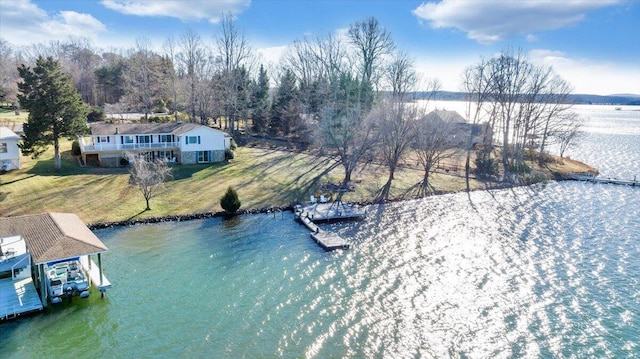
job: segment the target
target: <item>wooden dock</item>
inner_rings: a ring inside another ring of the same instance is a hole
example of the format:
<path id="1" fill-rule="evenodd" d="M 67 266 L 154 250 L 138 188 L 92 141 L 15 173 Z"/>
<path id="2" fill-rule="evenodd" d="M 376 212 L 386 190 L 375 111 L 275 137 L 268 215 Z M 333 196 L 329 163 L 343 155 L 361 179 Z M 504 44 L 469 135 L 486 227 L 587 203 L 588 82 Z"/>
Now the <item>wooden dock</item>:
<path id="1" fill-rule="evenodd" d="M 594 175 L 586 174 L 570 174 L 569 179 L 573 180 L 589 182 L 595 183 L 612 184 L 634 186 L 640 186 L 640 182 L 635 176 L 633 180 L 629 180 L 607 177 L 599 177 Z"/>
<path id="2" fill-rule="evenodd" d="M 300 206 L 296 207 L 296 213 L 304 214 L 307 217 L 313 222 L 328 222 L 333 221 L 356 220 L 365 218 L 367 213 L 360 207 L 356 205 L 340 202 L 329 202 L 325 203 L 320 203 L 308 204 L 304 206 Z"/>
<path id="3" fill-rule="evenodd" d="M 24 279 L 14 281 L 10 278 L 0 280 L 0 320 L 5 320 L 12 319 L 23 314 L 42 310 L 43 306 L 32 279 L 29 277 Z"/>
<path id="4" fill-rule="evenodd" d="M 306 210 L 307 207 L 298 206 L 295 210 L 295 218 L 311 231 L 310 237 L 321 247 L 327 251 L 331 251 L 337 249 L 348 249 L 350 245 L 345 239 L 336 234 L 322 230 L 313 222 L 312 218 Z M 323 218 L 319 220 L 327 221 L 327 217 L 320 217 L 316 216 L 316 220 Z M 341 218 L 330 218 L 329 220 L 339 220 Z M 317 213 L 316 211 L 311 213 Z M 353 219 L 350 216 L 349 219 Z"/>

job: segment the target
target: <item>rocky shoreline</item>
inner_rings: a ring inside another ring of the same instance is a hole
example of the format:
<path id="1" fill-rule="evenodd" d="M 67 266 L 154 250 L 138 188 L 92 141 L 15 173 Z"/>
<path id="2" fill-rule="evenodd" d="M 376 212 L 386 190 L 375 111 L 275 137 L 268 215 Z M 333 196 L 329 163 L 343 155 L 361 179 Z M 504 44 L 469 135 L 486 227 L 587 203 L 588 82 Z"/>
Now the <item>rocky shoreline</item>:
<path id="1" fill-rule="evenodd" d="M 103 229 L 115 227 L 120 227 L 169 222 L 177 222 L 213 218 L 223 218 L 230 215 L 222 210 L 217 212 L 206 212 L 177 215 L 170 215 L 158 217 L 150 217 L 135 219 L 129 219 L 121 221 L 90 223 L 86 226 L 91 230 Z M 277 206 L 267 207 L 256 209 L 239 210 L 235 215 L 263 214 L 288 211 L 293 212 L 295 204 L 279 207 Z M 377 204 L 392 203 L 418 199 L 418 197 L 412 197 L 410 198 L 399 198 L 388 200 L 383 203 L 371 201 L 363 202 L 345 202 L 361 206 L 368 206 Z M 472 191 L 481 190 L 502 189 L 520 186 L 504 182 L 498 182 L 492 186 L 488 186 L 484 189 L 476 189 Z M 428 196 L 441 195 L 455 193 L 464 192 L 465 190 L 460 191 L 435 191 Z"/>

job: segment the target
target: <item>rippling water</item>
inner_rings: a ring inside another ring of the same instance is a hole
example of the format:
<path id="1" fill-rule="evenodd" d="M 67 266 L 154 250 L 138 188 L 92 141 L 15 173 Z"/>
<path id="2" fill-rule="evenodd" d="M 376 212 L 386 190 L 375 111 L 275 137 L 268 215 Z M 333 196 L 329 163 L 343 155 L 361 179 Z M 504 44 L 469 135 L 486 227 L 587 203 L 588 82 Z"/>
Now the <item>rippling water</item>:
<path id="1" fill-rule="evenodd" d="M 134 357 L 406 357 L 606 357 L 613 358 L 640 357 L 640 188 L 574 182 L 550 183 L 510 190 L 453 194 L 371 208 L 367 220 L 322 226 L 337 232 L 352 242 L 352 250 L 325 253 L 288 214 L 242 216 L 230 221 L 215 219 L 95 231 L 110 249 L 104 259 L 107 275 L 114 284 L 104 300 L 94 293 L 88 301 L 77 300 L 42 314 L 0 325 L 0 357 L 30 358 L 35 356 Z M 640 173 L 640 129 L 640 112 L 623 114 L 625 125 L 608 131 L 598 122 L 619 114 L 607 111 L 589 120 L 591 126 L 582 146 L 571 151 L 572 157 L 592 163 L 607 175 L 628 178 Z"/>

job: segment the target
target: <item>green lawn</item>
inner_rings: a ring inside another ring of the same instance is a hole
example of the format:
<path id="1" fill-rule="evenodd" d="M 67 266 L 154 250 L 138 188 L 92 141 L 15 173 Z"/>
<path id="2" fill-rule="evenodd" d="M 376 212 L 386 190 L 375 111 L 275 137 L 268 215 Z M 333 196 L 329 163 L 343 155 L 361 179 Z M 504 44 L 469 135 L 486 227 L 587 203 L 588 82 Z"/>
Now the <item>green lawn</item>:
<path id="1" fill-rule="evenodd" d="M 125 168 L 104 168 L 82 167 L 70 153 L 70 141 L 63 141 L 61 148 L 63 169 L 57 173 L 54 168 L 52 148 L 37 160 L 26 157 L 22 157 L 22 168 L 0 176 L 0 216 L 13 216 L 51 211 L 76 213 L 86 223 L 110 222 L 138 218 L 217 211 L 221 211 L 219 200 L 229 186 L 233 186 L 239 194 L 243 209 L 257 209 L 275 206 L 287 206 L 294 202 L 308 200 L 310 194 L 317 194 L 321 184 L 328 182 L 339 183 L 343 176 L 342 166 L 330 169 L 332 161 L 302 153 L 251 148 L 239 148 L 236 152 L 236 158 L 229 163 L 210 165 L 176 165 L 173 169 L 174 177 L 157 197 L 151 199 L 151 211 L 143 211 L 145 207 L 144 199 L 138 189 L 128 184 L 129 174 Z M 370 165 L 364 171 L 356 172 L 353 177 L 360 180 L 355 192 L 346 193 L 344 199 L 348 201 L 371 201 L 387 177 L 386 169 Z M 397 198 L 421 179 L 421 172 L 414 169 L 402 169 L 397 173 L 391 195 Z M 450 191 L 464 189 L 464 180 L 460 178 L 435 174 L 431 180 L 437 190 Z M 479 189 L 482 185 L 474 181 L 473 186 Z"/>
<path id="2" fill-rule="evenodd" d="M 169 181 L 159 195 L 150 201 L 151 211 L 144 211 L 145 205 L 144 198 L 138 189 L 129 185 L 129 174 L 126 168 L 107 168 L 81 167 L 70 151 L 71 142 L 64 140 L 61 145 L 63 170 L 55 172 L 52 148 L 36 160 L 22 156 L 22 169 L 0 175 L 0 216 L 11 216 L 40 213 L 49 211 L 75 213 L 86 223 L 109 222 L 152 217 L 222 211 L 218 201 L 229 186 L 234 186 L 242 203 L 241 209 L 256 209 L 286 206 L 298 201 L 307 201 L 311 194 L 320 195 L 319 187 L 326 182 L 339 183 L 344 175 L 342 166 L 333 166 L 330 159 L 302 153 L 246 147 L 239 148 L 236 152 L 236 158 L 229 163 L 209 165 L 174 165 L 173 170 L 173 180 Z M 371 202 L 388 177 L 386 166 L 369 165 L 363 170 L 357 171 L 352 175 L 357 182 L 355 192 L 346 193 L 344 200 L 358 202 Z M 423 172 L 406 164 L 396 172 L 391 192 L 391 199 L 409 198 L 406 191 L 421 180 Z M 460 191 L 466 189 L 464 178 L 436 173 L 430 176 L 430 182 L 438 192 Z M 559 164 L 552 170 L 561 171 L 570 165 L 569 171 L 581 172 L 585 165 L 566 160 L 567 164 Z M 486 188 L 483 182 L 471 180 L 472 189 Z"/>

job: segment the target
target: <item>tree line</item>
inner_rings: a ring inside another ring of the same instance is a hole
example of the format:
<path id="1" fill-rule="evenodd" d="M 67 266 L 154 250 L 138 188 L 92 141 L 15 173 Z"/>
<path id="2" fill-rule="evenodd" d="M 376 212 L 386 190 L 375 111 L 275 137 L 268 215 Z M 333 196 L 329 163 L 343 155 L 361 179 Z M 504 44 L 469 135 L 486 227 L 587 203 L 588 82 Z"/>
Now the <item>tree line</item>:
<path id="1" fill-rule="evenodd" d="M 343 183 L 347 185 L 357 167 L 369 163 L 383 164 L 388 170 L 388 178 L 379 195 L 380 200 L 387 200 L 396 169 L 411 152 L 425 173 L 423 181 L 415 186 L 417 194 L 424 195 L 429 191 L 429 175 L 439 161 L 459 150 L 467 150 L 467 178 L 469 177 L 471 153 L 475 151 L 476 167 L 491 172 L 495 144 L 500 145 L 504 179 L 511 173 L 520 173 L 525 170 L 529 152 L 538 150 L 540 162 L 550 142 L 569 135 L 570 129 L 577 130 L 577 118 L 567 103 L 571 87 L 550 68 L 531 64 L 521 52 L 503 51 L 499 56 L 470 65 L 463 74 L 462 88 L 468 95 L 466 119 L 471 125 L 483 125 L 482 143 L 473 143 L 478 134 L 466 133 L 467 141 L 461 141 L 453 125 L 426 115 L 426 104 L 440 86 L 438 81 L 418 78 L 412 58 L 397 48 L 390 33 L 373 17 L 350 24 L 346 35 L 329 34 L 316 37 L 305 37 L 291 44 L 277 67 L 265 65 L 256 58 L 245 35 L 230 16 L 224 16 L 211 44 L 192 30 L 186 30 L 177 38 L 169 37 L 162 45 L 162 51 L 156 51 L 148 39 L 139 38 L 132 49 L 97 50 L 87 40 L 77 39 L 13 50 L 6 41 L 0 40 L 0 101 L 25 104 L 31 67 L 54 62 L 68 75 L 82 102 L 111 114 L 140 111 L 147 120 L 152 113 L 167 113 L 175 120 L 184 120 L 218 126 L 231 132 L 285 138 L 317 146 L 335 159 L 335 166 L 342 166 L 345 173 Z M 416 99 L 418 93 L 426 95 Z"/>

